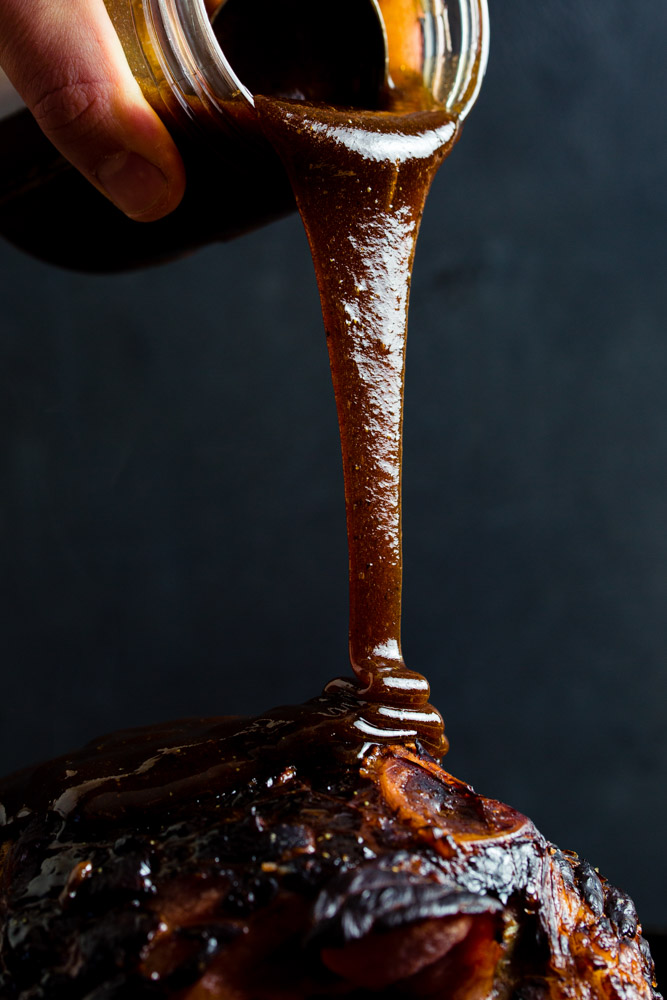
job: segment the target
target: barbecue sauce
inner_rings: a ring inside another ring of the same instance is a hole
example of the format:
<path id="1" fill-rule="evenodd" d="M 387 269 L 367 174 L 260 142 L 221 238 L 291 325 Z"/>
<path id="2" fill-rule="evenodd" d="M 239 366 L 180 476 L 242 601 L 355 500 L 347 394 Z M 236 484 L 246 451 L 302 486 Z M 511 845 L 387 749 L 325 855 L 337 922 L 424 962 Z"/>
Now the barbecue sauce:
<path id="1" fill-rule="evenodd" d="M 367 740 L 420 739 L 431 752 L 440 756 L 447 748 L 440 714 L 428 704 L 429 686 L 424 676 L 406 668 L 401 651 L 401 467 L 403 391 L 408 300 L 414 249 L 425 199 L 434 174 L 458 136 L 457 121 L 442 108 L 430 108 L 422 90 L 415 89 L 413 99 L 395 98 L 396 111 L 358 111 L 263 98 L 255 100 L 261 126 L 285 164 L 310 244 L 319 287 L 337 407 L 343 457 L 349 560 L 350 616 L 350 657 L 357 685 L 341 680 L 327 690 L 352 689 L 366 703 L 354 725 Z"/>

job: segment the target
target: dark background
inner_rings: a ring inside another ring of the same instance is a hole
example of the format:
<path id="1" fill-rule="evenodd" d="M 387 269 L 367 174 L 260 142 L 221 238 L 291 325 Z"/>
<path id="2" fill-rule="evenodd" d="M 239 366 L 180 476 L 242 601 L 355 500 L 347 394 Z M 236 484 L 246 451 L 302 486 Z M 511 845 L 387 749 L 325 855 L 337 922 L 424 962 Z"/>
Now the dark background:
<path id="1" fill-rule="evenodd" d="M 436 181 L 423 224 L 413 286 L 408 363 L 405 457 L 405 652 L 410 665 L 429 674 L 453 744 L 448 764 L 455 773 L 530 814 L 548 837 L 583 854 L 635 897 L 644 923 L 667 926 L 665 843 L 667 764 L 667 260 L 667 5 L 601 0 L 496 0 L 488 80 L 459 145 Z M 249 712 L 315 694 L 327 679 L 346 670 L 346 564 L 341 477 L 334 408 L 315 284 L 300 222 L 294 218 L 155 270 L 107 278 L 67 274 L 0 243 L 0 546 L 2 697 L 0 705 L 0 770 L 7 771 L 67 749 L 106 730 L 186 715 Z"/>

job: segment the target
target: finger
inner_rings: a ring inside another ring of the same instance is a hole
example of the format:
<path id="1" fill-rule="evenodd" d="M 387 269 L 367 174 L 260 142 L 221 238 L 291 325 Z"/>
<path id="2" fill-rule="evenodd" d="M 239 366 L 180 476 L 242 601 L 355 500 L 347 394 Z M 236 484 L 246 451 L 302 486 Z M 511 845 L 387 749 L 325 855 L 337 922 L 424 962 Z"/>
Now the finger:
<path id="1" fill-rule="evenodd" d="M 130 70 L 102 0 L 0 0 L 0 63 L 45 133 L 64 156 L 127 215 L 142 222 L 161 218 L 177 207 L 186 184 L 182 160 L 166 128 L 144 98 Z"/>

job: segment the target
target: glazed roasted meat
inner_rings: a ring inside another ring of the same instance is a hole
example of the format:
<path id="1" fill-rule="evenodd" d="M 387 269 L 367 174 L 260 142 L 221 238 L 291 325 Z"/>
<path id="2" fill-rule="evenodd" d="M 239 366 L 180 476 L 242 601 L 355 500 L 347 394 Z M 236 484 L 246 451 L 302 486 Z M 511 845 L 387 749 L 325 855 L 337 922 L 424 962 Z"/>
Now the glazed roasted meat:
<path id="1" fill-rule="evenodd" d="M 322 697 L 299 709 L 279 710 L 255 720 L 197 720 L 121 733 L 0 783 L 1 823 L 0 996 L 5 1000 L 110 1000 L 149 997 L 185 1000 L 288 1000 L 335 996 L 419 997 L 452 1000 L 657 1000 L 653 967 L 631 900 L 607 884 L 587 862 L 548 843 L 527 819 L 509 807 L 481 796 L 443 770 L 419 745 L 365 745 L 361 753 L 343 738 L 350 705 Z"/>

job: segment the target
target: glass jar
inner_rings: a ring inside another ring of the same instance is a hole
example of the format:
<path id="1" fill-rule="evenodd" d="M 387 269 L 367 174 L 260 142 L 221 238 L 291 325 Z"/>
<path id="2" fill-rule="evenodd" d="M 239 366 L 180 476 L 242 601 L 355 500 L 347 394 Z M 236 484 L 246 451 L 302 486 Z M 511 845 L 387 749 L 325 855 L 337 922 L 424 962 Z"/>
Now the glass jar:
<path id="1" fill-rule="evenodd" d="M 254 111 L 253 93 L 372 109 L 378 107 L 383 86 L 400 87 L 404 77 L 418 77 L 433 99 L 463 118 L 475 101 L 486 65 L 488 36 L 486 0 L 338 0 L 331 4 L 308 0 L 122 0 L 104 0 L 133 72 L 147 99 L 173 135 L 185 162 L 188 184 L 182 205 L 166 219 L 148 224 L 132 223 L 71 168 L 45 139 L 26 111 L 0 122 L 0 144 L 5 151 L 0 166 L 0 233 L 22 248 L 53 263 L 82 270 L 105 271 L 135 268 L 177 256 L 211 241 L 229 239 L 287 213 L 295 206 L 282 165 L 261 134 Z"/>

